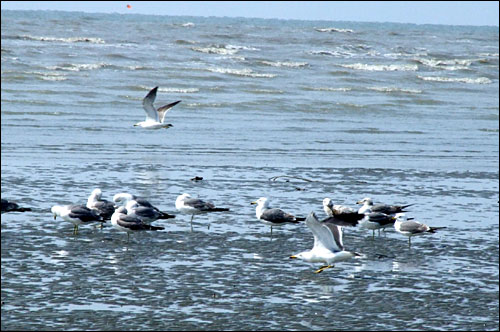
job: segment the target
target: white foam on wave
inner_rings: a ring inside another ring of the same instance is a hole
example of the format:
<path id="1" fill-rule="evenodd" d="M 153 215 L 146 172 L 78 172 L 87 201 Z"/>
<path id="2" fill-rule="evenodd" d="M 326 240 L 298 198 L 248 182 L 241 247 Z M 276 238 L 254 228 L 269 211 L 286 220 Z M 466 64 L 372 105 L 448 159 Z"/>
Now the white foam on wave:
<path id="1" fill-rule="evenodd" d="M 475 60 L 471 59 L 448 59 L 450 60 L 433 59 L 417 58 L 414 60 L 420 63 L 429 67 L 441 69 L 446 70 L 468 70 L 473 61 L 478 61 L 479 59 Z"/>
<path id="2" fill-rule="evenodd" d="M 368 90 L 371 90 L 381 92 L 387 92 L 391 93 L 392 92 L 400 92 L 407 93 L 418 94 L 422 93 L 422 90 L 416 89 L 409 89 L 393 87 L 367 87 Z"/>
<path id="3" fill-rule="evenodd" d="M 191 49 L 198 52 L 209 54 L 229 55 L 233 55 L 237 53 L 239 51 L 235 49 L 230 49 L 215 47 L 192 47 Z"/>
<path id="4" fill-rule="evenodd" d="M 418 66 L 413 64 L 397 65 L 398 64 L 384 65 L 374 65 L 358 63 L 354 63 L 356 64 L 341 64 L 340 66 L 347 68 L 358 70 L 373 71 L 416 71 L 418 70 Z"/>
<path id="5" fill-rule="evenodd" d="M 272 62 L 274 61 L 258 61 L 263 64 L 274 67 L 288 67 L 293 68 L 304 67 L 310 65 L 306 62 L 289 62 L 283 61 L 285 62 L 278 61 Z"/>
<path id="6" fill-rule="evenodd" d="M 67 80 L 67 77 L 63 74 L 56 72 L 43 72 L 37 71 L 31 72 L 33 71 L 24 72 L 24 73 L 30 75 L 34 75 L 38 78 L 42 80 L 51 81 L 60 81 Z"/>
<path id="7" fill-rule="evenodd" d="M 73 71 L 79 72 L 78 71 L 94 70 L 109 66 L 111 66 L 109 64 L 105 63 L 96 63 L 94 64 L 67 64 L 52 66 L 47 67 L 47 69 L 52 70 Z"/>
<path id="8" fill-rule="evenodd" d="M 332 27 L 330 28 L 315 28 L 316 31 L 321 32 L 335 32 L 348 33 L 352 33 L 355 32 L 351 29 L 347 29 L 337 28 Z"/>
<path id="9" fill-rule="evenodd" d="M 50 37 L 38 36 L 22 35 L 21 38 L 38 41 L 60 42 L 69 43 L 75 43 L 82 42 L 100 44 L 104 44 L 105 42 L 104 40 L 100 38 L 88 37 L 70 37 L 66 38 Z"/>
<path id="10" fill-rule="evenodd" d="M 342 87 L 338 88 L 326 87 L 308 87 L 305 89 L 313 91 L 321 91 L 340 92 L 345 92 L 353 90 L 351 89 L 353 88 Z"/>
<path id="11" fill-rule="evenodd" d="M 489 84 L 493 82 L 487 77 L 471 78 L 464 77 L 460 78 L 447 77 L 431 76 L 430 76 L 418 76 L 416 77 L 425 81 L 446 82 L 458 83 L 479 84 Z"/>
<path id="12" fill-rule="evenodd" d="M 258 73 L 257 73 L 252 70 L 247 68 L 243 69 L 221 68 L 217 67 L 213 67 L 211 68 L 206 68 L 208 71 L 217 73 L 228 74 L 239 76 L 249 77 L 262 78 L 272 78 L 278 76 L 274 74 Z"/>
<path id="13" fill-rule="evenodd" d="M 168 93 L 195 93 L 199 92 L 199 89 L 197 88 L 158 88 L 158 91 Z"/>

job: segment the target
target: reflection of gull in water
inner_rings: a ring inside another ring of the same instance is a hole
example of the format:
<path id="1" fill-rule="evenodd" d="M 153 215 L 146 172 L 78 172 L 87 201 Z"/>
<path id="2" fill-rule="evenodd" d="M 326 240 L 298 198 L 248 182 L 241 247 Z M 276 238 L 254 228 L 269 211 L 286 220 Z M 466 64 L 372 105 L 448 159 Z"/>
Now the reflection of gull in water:
<path id="1" fill-rule="evenodd" d="M 431 227 L 425 224 L 415 221 L 408 220 L 404 213 L 398 213 L 396 216 L 396 220 L 394 224 L 394 227 L 396 231 L 408 237 L 409 242 L 409 246 L 411 246 L 411 236 L 422 235 L 428 233 L 434 233 L 438 230 L 447 227 Z"/>
<path id="2" fill-rule="evenodd" d="M 118 193 L 113 196 L 113 201 L 119 205 L 126 207 L 124 206 L 126 206 L 128 202 L 133 200 L 141 207 L 145 207 L 153 209 L 157 212 L 159 213 L 159 217 L 156 219 L 164 219 L 175 218 L 175 216 L 159 210 L 157 207 L 153 206 L 150 202 L 143 198 L 141 198 L 129 193 Z"/>
<path id="3" fill-rule="evenodd" d="M 136 123 L 134 126 L 137 126 L 148 129 L 156 129 L 165 128 L 167 129 L 173 125 L 169 124 L 164 123 L 165 116 L 168 110 L 180 102 L 180 100 L 163 106 L 157 109 L 153 105 L 157 93 L 158 87 L 155 87 L 149 92 L 143 100 L 143 107 L 146 113 L 146 120 L 141 122 Z"/>
<path id="4" fill-rule="evenodd" d="M 129 239 L 130 233 L 134 231 L 153 230 L 153 231 L 158 230 L 162 230 L 165 228 L 161 227 L 153 226 L 143 222 L 141 219 L 134 215 L 127 215 L 127 210 L 122 206 L 118 208 L 113 214 L 111 218 L 111 222 L 113 226 L 119 230 L 127 232 L 127 242 Z"/>
<path id="5" fill-rule="evenodd" d="M 229 211 L 229 208 L 217 208 L 214 204 L 210 202 L 206 202 L 200 199 L 196 198 L 191 198 L 191 195 L 187 194 L 188 193 L 183 193 L 177 197 L 175 204 L 177 211 L 178 209 L 181 213 L 190 214 L 192 215 L 190 223 L 191 227 L 191 231 L 193 230 L 192 223 L 195 214 L 200 214 L 210 212 L 214 212 Z"/>
<path id="6" fill-rule="evenodd" d="M 73 234 L 76 234 L 78 231 L 78 225 L 96 221 L 103 222 L 103 218 L 94 211 L 89 209 L 85 206 L 81 205 L 56 205 L 51 208 L 51 212 L 53 213 L 54 219 L 58 216 L 65 220 L 73 223 L 74 227 Z"/>
<path id="7" fill-rule="evenodd" d="M 87 201 L 86 207 L 97 212 L 98 215 L 102 216 L 104 220 L 110 220 L 111 216 L 114 212 L 115 208 L 114 207 L 114 203 L 103 199 L 101 200 L 102 192 L 99 188 L 95 188 L 92 192 Z"/>
<path id="8" fill-rule="evenodd" d="M 267 197 L 262 197 L 250 204 L 256 204 L 256 217 L 262 222 L 267 225 L 271 225 L 271 236 L 272 234 L 272 226 L 281 226 L 287 223 L 298 223 L 306 219 L 302 217 L 297 217 L 280 209 L 276 208 L 269 208 L 269 201 Z"/>
<path id="9" fill-rule="evenodd" d="M 384 213 L 389 215 L 393 215 L 397 213 L 403 212 L 407 212 L 408 211 L 404 211 L 404 209 L 414 204 L 412 204 L 400 206 L 396 205 L 392 206 L 391 205 L 379 204 L 374 205 L 372 199 L 368 197 L 367 197 L 355 203 L 358 204 L 363 204 L 363 205 L 358 211 L 358 213 L 365 214 L 363 213 L 376 212 Z"/>
<path id="10" fill-rule="evenodd" d="M 289 257 L 295 259 L 301 259 L 311 263 L 325 262 L 327 265 L 321 267 L 314 273 L 319 273 L 329 268 L 334 267 L 332 263 L 348 260 L 355 256 L 362 256 L 358 253 L 354 252 L 345 251 L 342 241 L 342 231 L 341 227 L 330 223 L 323 223 L 318 220 L 312 211 L 306 219 L 306 224 L 312 232 L 314 237 L 314 244 L 312 249 Z"/>
<path id="11" fill-rule="evenodd" d="M 13 202 L 9 202 L 9 201 L 5 199 L 1 199 L 1 211 L 2 213 L 7 212 L 19 212 L 32 211 L 31 208 L 25 208 L 19 207 L 19 205 L 17 203 Z"/>

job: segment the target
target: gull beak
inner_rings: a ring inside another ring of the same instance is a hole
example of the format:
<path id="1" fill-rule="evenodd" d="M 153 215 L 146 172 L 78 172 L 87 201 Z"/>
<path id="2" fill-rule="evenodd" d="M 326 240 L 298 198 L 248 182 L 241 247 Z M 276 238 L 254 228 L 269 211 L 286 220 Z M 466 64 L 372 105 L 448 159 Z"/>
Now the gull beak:
<path id="1" fill-rule="evenodd" d="M 249 204 L 254 205 L 258 203 L 254 201 Z"/>
<path id="2" fill-rule="evenodd" d="M 297 259 L 297 256 L 291 255 L 293 256 L 289 256 L 290 259 Z"/>

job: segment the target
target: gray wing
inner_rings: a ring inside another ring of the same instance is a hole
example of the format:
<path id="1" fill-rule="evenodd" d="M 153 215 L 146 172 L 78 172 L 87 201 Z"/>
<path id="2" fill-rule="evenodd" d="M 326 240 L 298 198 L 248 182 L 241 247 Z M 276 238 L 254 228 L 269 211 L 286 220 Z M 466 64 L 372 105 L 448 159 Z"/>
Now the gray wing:
<path id="1" fill-rule="evenodd" d="M 158 114 L 161 124 L 162 122 L 163 124 L 166 113 L 174 106 L 181 102 L 180 100 L 163 106 L 157 109 Z"/>
<path id="2" fill-rule="evenodd" d="M 82 221 L 99 221 L 103 218 L 99 216 L 93 211 L 84 206 L 77 205 L 73 205 L 69 207 L 70 209 L 69 217 L 74 218 L 80 219 Z"/>
<path id="3" fill-rule="evenodd" d="M 139 217 L 142 218 L 154 219 L 159 217 L 157 216 L 161 215 L 153 208 L 142 206 L 140 206 L 134 210 L 133 213 Z"/>
<path id="4" fill-rule="evenodd" d="M 149 92 L 143 100 L 143 107 L 146 112 L 146 120 L 150 120 L 158 122 L 158 114 L 156 110 L 153 105 L 154 101 L 156 97 L 158 87 L 155 87 Z"/>
<path id="5" fill-rule="evenodd" d="M 190 198 L 185 200 L 184 201 L 185 206 L 186 205 L 194 208 L 201 211 L 205 211 L 210 210 L 215 208 L 215 207 L 212 203 L 203 201 L 204 200 L 194 198 Z"/>
<path id="6" fill-rule="evenodd" d="M 114 206 L 114 204 L 106 200 L 102 200 L 104 201 L 97 201 L 94 205 L 94 207 L 103 218 L 107 219 L 111 218 L 111 216 L 114 212 L 115 211 Z"/>
<path id="7" fill-rule="evenodd" d="M 412 234 L 420 233 L 425 232 L 429 230 L 429 228 L 427 225 L 412 221 L 406 221 L 401 223 L 400 227 L 400 231 L 404 232 L 408 232 Z"/>
<path id="8" fill-rule="evenodd" d="M 396 218 L 386 214 L 378 212 L 374 212 L 367 214 L 369 222 L 375 222 L 381 225 L 394 224 L 394 223 L 396 220 Z"/>
<path id="9" fill-rule="evenodd" d="M 295 217 L 292 215 L 283 211 L 283 210 L 277 208 L 274 208 L 270 209 L 264 210 L 260 218 L 261 219 L 271 222 L 276 223 L 278 223 L 295 222 Z"/>
<path id="10" fill-rule="evenodd" d="M 138 217 L 131 215 L 127 215 L 121 214 L 118 219 L 117 223 L 119 226 L 133 230 L 139 230 L 146 229 L 146 227 L 144 223 Z"/>
<path id="11" fill-rule="evenodd" d="M 152 208 L 157 210 L 159 210 L 155 207 L 148 201 L 146 199 L 135 197 L 134 200 L 141 206 Z"/>

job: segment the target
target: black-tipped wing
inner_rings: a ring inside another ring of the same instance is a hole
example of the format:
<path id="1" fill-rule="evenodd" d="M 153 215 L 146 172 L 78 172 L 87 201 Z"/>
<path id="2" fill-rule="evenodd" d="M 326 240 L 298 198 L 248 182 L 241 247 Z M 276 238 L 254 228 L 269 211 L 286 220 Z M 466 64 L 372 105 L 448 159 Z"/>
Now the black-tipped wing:
<path id="1" fill-rule="evenodd" d="M 70 206 L 70 213 L 67 215 L 71 218 L 79 219 L 84 222 L 97 221 L 103 221 L 103 218 L 96 213 L 95 211 L 91 210 L 84 206 L 76 205 L 72 205 L 74 206 Z"/>
<path id="2" fill-rule="evenodd" d="M 162 124 L 163 124 L 166 113 L 174 106 L 181 102 L 181 100 L 174 102 L 163 106 L 157 109 L 159 119 Z"/>

